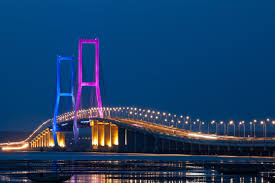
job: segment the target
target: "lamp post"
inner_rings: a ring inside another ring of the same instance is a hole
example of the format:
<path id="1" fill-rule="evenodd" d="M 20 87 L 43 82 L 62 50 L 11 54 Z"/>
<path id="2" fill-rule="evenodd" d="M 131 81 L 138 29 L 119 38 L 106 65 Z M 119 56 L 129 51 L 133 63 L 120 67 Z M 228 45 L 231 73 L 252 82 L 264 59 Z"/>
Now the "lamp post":
<path id="1" fill-rule="evenodd" d="M 209 125 L 210 126 L 208 123 L 208 133 L 209 135 L 210 131 Z M 213 119 L 210 124 L 213 125 L 215 122 Z"/>
<path id="2" fill-rule="evenodd" d="M 164 120 L 166 123 L 165 118 L 166 120 L 166 113 L 164 111 L 162 114 L 163 117 L 162 122 Z"/>
<path id="3" fill-rule="evenodd" d="M 168 120 L 166 118 L 163 120 L 167 123 Z M 166 125 L 167 125 L 167 124 L 166 123 Z"/>
<path id="4" fill-rule="evenodd" d="M 193 123 L 194 127 L 196 125 L 196 121 L 194 121 Z M 191 123 L 192 123 L 192 122 L 191 121 Z"/>
<path id="5" fill-rule="evenodd" d="M 157 115 L 155 118 L 156 120 L 157 125 L 158 123 L 158 121 L 159 117 Z"/>
<path id="6" fill-rule="evenodd" d="M 263 125 L 263 135 L 266 139 L 266 123 L 263 121 L 261 121 L 260 124 Z"/>
<path id="7" fill-rule="evenodd" d="M 272 124 L 272 126 L 275 125 L 275 121 L 273 119 Z"/>
<path id="8" fill-rule="evenodd" d="M 174 124 L 174 120 L 172 119 L 170 124 L 171 127 L 174 127 L 174 125 L 171 125 L 173 122 Z"/>
<path id="9" fill-rule="evenodd" d="M 255 128 L 256 130 L 255 126 L 257 122 L 257 120 L 253 120 L 254 129 L 254 137 L 256 137 L 256 133 L 255 132 L 256 132 Z"/>
<path id="10" fill-rule="evenodd" d="M 216 135 L 218 135 L 218 122 L 216 122 Z"/>
<path id="11" fill-rule="evenodd" d="M 235 136 L 235 124 L 233 120 L 232 120 L 230 121 L 229 121 L 227 129 L 227 133 L 229 133 L 229 125 L 233 125 L 234 131 L 234 135 L 232 136 Z"/>
<path id="12" fill-rule="evenodd" d="M 224 122 L 222 121 L 220 121 L 220 124 L 224 126 L 224 136 L 226 133 L 226 126 Z"/>
<path id="13" fill-rule="evenodd" d="M 201 124 L 201 126 L 205 124 L 206 123 L 202 121 Z M 201 127 L 200 128 L 200 132 L 202 132 Z"/>
<path id="14" fill-rule="evenodd" d="M 192 130 L 192 122 L 190 121 L 189 131 L 190 130 Z M 188 116 L 186 116 L 187 123 L 188 122 L 189 122 L 190 117 Z"/>
<path id="15" fill-rule="evenodd" d="M 240 136 L 240 127 L 242 123 L 243 122 L 239 122 L 238 128 L 239 132 L 239 138 Z"/>
<path id="16" fill-rule="evenodd" d="M 149 116 L 146 114 L 144 116 L 144 121 L 147 120 L 148 122 L 148 119 L 145 119 Z"/>
<path id="17" fill-rule="evenodd" d="M 253 123 L 251 121 L 249 122 L 250 128 L 250 137 L 252 137 L 252 127 Z"/>
<path id="18" fill-rule="evenodd" d="M 242 124 L 243 126 L 243 137 L 245 137 L 245 122 L 244 121 L 240 121 L 238 126 L 239 130 L 239 136 L 241 136 L 240 133 L 240 128 Z"/>
<path id="19" fill-rule="evenodd" d="M 209 135 L 209 131 L 210 129 L 209 130 L 210 126 L 210 122 L 208 120 L 207 125 L 207 131 Z"/>
<path id="20" fill-rule="evenodd" d="M 244 133 L 243 137 L 245 137 L 245 121 L 242 121 L 244 131 L 242 132 Z"/>
<path id="21" fill-rule="evenodd" d="M 185 123 L 187 126 L 186 130 L 187 128 L 188 130 L 188 121 L 185 121 Z"/>
<path id="22" fill-rule="evenodd" d="M 179 119 L 177 122 L 177 127 L 178 129 L 178 125 L 182 124 L 181 123 L 181 121 Z"/>
<path id="23" fill-rule="evenodd" d="M 266 118 L 265 127 L 265 137 L 267 137 L 267 127 L 271 127 L 270 126 L 269 122 L 271 121 L 270 118 Z"/>
<path id="24" fill-rule="evenodd" d="M 199 133 L 201 130 L 201 123 L 200 119 L 196 119 L 196 122 L 200 123 L 199 124 Z"/>
<path id="25" fill-rule="evenodd" d="M 181 114 L 180 118 L 183 123 L 181 125 L 181 129 L 183 127 L 184 129 L 184 120 L 182 115 Z"/>

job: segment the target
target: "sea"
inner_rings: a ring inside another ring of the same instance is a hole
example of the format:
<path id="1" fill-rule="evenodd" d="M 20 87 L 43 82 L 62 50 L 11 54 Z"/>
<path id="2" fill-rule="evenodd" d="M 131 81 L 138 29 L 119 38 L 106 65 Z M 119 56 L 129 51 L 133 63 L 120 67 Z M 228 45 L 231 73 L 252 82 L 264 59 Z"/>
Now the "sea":
<path id="1" fill-rule="evenodd" d="M 59 179 L 64 178 L 64 182 L 69 183 L 98 183 L 102 182 L 113 183 L 127 182 L 132 183 L 137 183 L 141 182 L 148 183 L 162 183 L 208 182 L 231 183 L 274 182 L 273 175 L 275 162 L 275 158 L 271 157 L 257 157 L 248 156 L 244 157 L 234 156 L 218 156 L 196 155 L 168 154 L 152 154 L 130 153 L 106 153 L 84 152 L 0 152 L 0 182 L 26 183 L 33 182 L 38 179 L 45 182 L 54 182 L 50 179 Z"/>

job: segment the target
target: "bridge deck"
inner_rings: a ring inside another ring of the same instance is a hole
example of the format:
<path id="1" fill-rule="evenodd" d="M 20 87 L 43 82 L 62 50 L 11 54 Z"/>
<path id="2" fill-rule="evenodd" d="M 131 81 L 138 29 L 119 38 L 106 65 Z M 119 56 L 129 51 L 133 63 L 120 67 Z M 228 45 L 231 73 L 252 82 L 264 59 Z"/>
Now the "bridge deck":
<path id="1" fill-rule="evenodd" d="M 257 146 L 275 146 L 275 138 L 271 137 L 262 138 L 250 137 L 243 137 L 227 136 L 212 134 L 207 134 L 199 132 L 195 132 L 188 130 L 172 127 L 168 127 L 168 126 L 151 122 L 137 120 L 121 118 L 107 118 L 107 120 L 113 121 L 136 128 L 141 129 L 139 130 L 144 130 L 163 135 L 176 138 L 178 139 L 198 141 L 204 141 L 204 143 L 212 143 L 216 145 L 221 144 L 225 145 L 224 142 L 228 145 L 232 144 L 247 145 L 251 146 L 251 144 Z"/>

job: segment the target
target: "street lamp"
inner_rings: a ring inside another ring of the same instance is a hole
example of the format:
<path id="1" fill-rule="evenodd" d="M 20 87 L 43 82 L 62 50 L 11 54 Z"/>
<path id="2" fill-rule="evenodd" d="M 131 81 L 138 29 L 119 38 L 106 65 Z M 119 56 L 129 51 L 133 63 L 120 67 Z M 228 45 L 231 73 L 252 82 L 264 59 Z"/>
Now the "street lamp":
<path id="1" fill-rule="evenodd" d="M 201 126 L 205 124 L 205 122 L 201 121 L 200 123 L 200 127 L 199 131 L 202 132 L 201 127 Z"/>
<path id="2" fill-rule="evenodd" d="M 250 126 L 250 137 L 252 137 L 252 127 L 253 123 L 251 122 L 249 122 Z"/>
<path id="3" fill-rule="evenodd" d="M 229 132 L 229 125 L 233 125 L 234 131 L 234 135 L 232 136 L 235 136 L 235 124 L 233 120 L 232 120 L 230 121 L 229 121 L 227 129 L 228 134 Z"/>
<path id="4" fill-rule="evenodd" d="M 166 113 L 164 112 L 163 111 L 162 115 L 164 119 L 166 119 Z M 163 120 L 163 119 L 162 118 L 162 120 Z M 165 121 L 166 120 L 164 120 L 164 121 Z"/>
<path id="5" fill-rule="evenodd" d="M 196 122 L 194 121 L 193 123 L 195 127 L 196 123 Z M 191 121 L 191 123 L 192 123 L 192 122 Z M 191 130 L 192 130 L 192 129 L 191 128 Z"/>
<path id="6" fill-rule="evenodd" d="M 145 116 L 144 121 L 147 120 L 148 122 L 148 119 L 145 119 L 149 116 L 146 114 L 145 113 L 144 118 Z"/>
<path id="7" fill-rule="evenodd" d="M 174 123 L 174 120 L 172 118 L 171 122 Z M 170 122 L 170 126 L 173 127 L 175 126 L 171 125 L 171 123 Z"/>
<path id="8" fill-rule="evenodd" d="M 272 126 L 275 125 L 275 121 L 273 119 L 272 124 Z"/>
<path id="9" fill-rule="evenodd" d="M 216 135 L 218 135 L 218 122 L 216 122 Z"/>
<path id="10" fill-rule="evenodd" d="M 181 128 L 184 128 L 184 120 L 182 115 L 180 115 L 180 121 L 181 119 L 183 123 L 181 124 Z"/>
<path id="11" fill-rule="evenodd" d="M 263 125 L 263 136 L 266 137 L 266 123 L 263 121 L 261 121 L 260 124 Z"/>
<path id="12" fill-rule="evenodd" d="M 253 120 L 254 130 L 254 137 L 256 137 L 256 136 L 255 130 L 256 132 L 255 128 L 256 130 L 255 126 L 257 122 L 257 120 Z"/>
<path id="13" fill-rule="evenodd" d="M 213 125 L 215 122 L 216 121 L 212 120 L 211 123 L 209 124 L 208 122 L 208 135 L 210 133 L 210 124 Z"/>
<path id="14" fill-rule="evenodd" d="M 241 136 L 240 133 L 240 128 L 242 124 L 243 126 L 243 131 L 244 129 L 243 133 L 243 137 L 245 137 L 245 124 L 244 126 L 245 122 L 244 121 L 240 121 L 238 126 L 239 132 L 239 136 Z"/>
<path id="15" fill-rule="evenodd" d="M 196 119 L 196 122 L 200 123 L 199 124 L 199 133 L 201 130 L 201 123 L 200 119 Z"/>
<path id="16" fill-rule="evenodd" d="M 163 120 L 167 123 L 168 120 L 167 119 Z M 167 125 L 167 124 L 166 123 L 166 125 Z"/>
<path id="17" fill-rule="evenodd" d="M 187 128 L 188 130 L 188 121 L 185 121 L 185 123 L 187 126 L 186 130 Z M 189 130 L 190 130 L 190 129 L 189 128 Z"/>
<path id="18" fill-rule="evenodd" d="M 154 118 L 156 119 L 156 123 L 159 123 L 157 122 L 159 118 L 158 116 L 157 116 Z"/>
<path id="19" fill-rule="evenodd" d="M 222 121 L 220 121 L 220 124 L 224 126 L 224 136 L 226 133 L 226 126 L 224 122 Z"/>
<path id="20" fill-rule="evenodd" d="M 178 128 L 178 123 L 180 126 L 181 122 L 179 119 L 176 127 Z"/>
<path id="21" fill-rule="evenodd" d="M 189 118 L 190 119 L 190 123 L 189 130 L 192 130 L 192 123 L 190 118 L 191 117 L 187 116 L 186 117 L 187 122 L 189 122 Z"/>

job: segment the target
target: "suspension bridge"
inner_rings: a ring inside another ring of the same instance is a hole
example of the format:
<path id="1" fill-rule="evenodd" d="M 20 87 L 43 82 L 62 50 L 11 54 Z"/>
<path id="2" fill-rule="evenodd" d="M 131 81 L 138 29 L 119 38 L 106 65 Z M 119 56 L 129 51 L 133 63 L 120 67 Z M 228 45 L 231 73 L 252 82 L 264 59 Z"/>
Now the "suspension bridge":
<path id="1" fill-rule="evenodd" d="M 261 120 L 252 120 L 248 122 L 242 121 L 206 121 L 186 115 L 181 115 L 150 109 L 145 109 L 134 107 L 108 107 L 102 105 L 99 81 L 99 39 L 85 40 L 79 40 L 77 94 L 74 93 L 74 58 L 57 56 L 57 91 L 54 114 L 52 118 L 45 121 L 37 128 L 24 140 L 17 142 L 0 143 L 1 151 L 51 151 L 55 150 L 64 151 L 77 151 L 118 152 L 166 153 L 202 154 L 247 155 L 257 155 L 272 156 L 275 149 L 275 137 L 267 136 L 267 131 L 275 126 L 275 122 L 268 118 Z M 82 48 L 83 44 L 95 44 L 95 74 L 93 82 L 83 82 L 82 75 Z M 72 71 L 71 76 L 71 89 L 69 93 L 61 92 L 60 85 L 60 63 L 67 61 L 71 62 Z M 87 109 L 80 109 L 81 96 L 83 87 L 94 87 L 96 100 L 95 107 L 91 107 Z M 59 102 L 61 97 L 71 97 L 72 101 L 72 111 L 61 114 L 58 114 L 59 108 Z M 258 136 L 256 132 L 258 127 L 262 129 L 262 135 Z M 88 132 L 81 136 L 81 131 L 87 130 L 88 128 Z"/>

